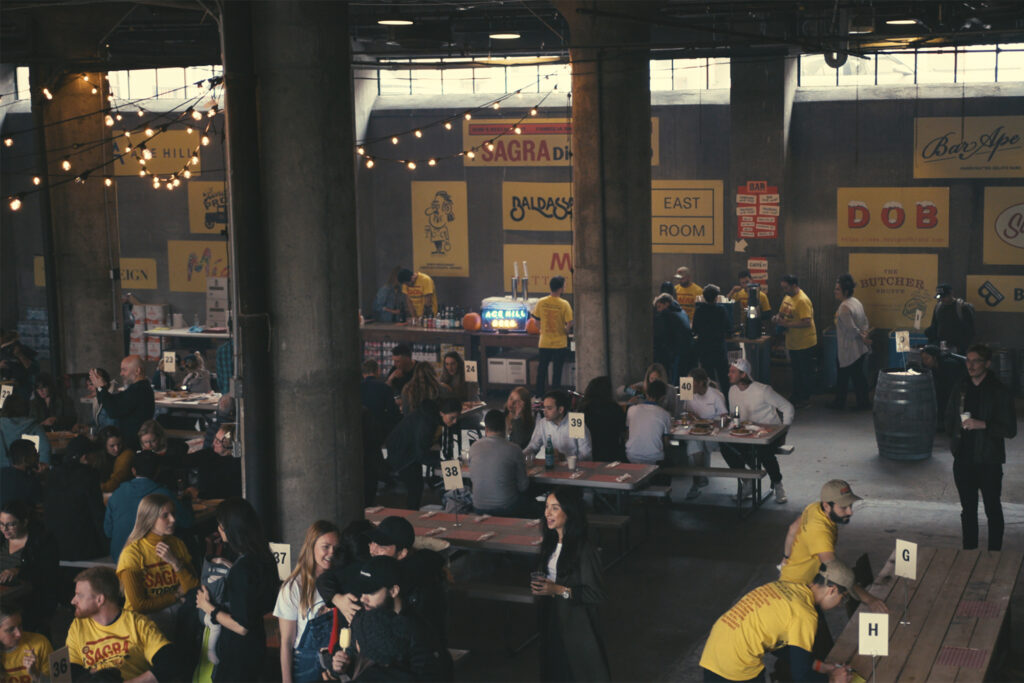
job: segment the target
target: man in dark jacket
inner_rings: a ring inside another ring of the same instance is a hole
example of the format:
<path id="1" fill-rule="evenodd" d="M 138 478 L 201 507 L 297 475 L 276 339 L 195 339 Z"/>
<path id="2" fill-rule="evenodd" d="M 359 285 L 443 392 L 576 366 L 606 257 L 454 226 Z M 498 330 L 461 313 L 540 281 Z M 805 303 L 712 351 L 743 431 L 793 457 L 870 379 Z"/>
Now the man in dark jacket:
<path id="1" fill-rule="evenodd" d="M 923 347 L 921 351 L 921 365 L 923 369 L 931 372 L 935 391 L 938 411 L 938 415 L 944 415 L 953 389 L 957 385 L 967 376 L 966 367 L 962 357 L 948 353 L 943 353 L 938 346 L 930 344 Z M 938 426 L 940 430 L 944 429 L 944 420 L 938 420 Z"/>
<path id="2" fill-rule="evenodd" d="M 402 417 L 396 403 L 393 389 L 379 378 L 379 366 L 375 360 L 369 359 L 362 363 L 362 380 L 360 385 L 362 405 L 364 472 L 364 505 L 371 506 L 375 498 L 378 480 L 383 473 L 383 461 L 381 455 L 381 448 L 388 435 Z"/>
<path id="3" fill-rule="evenodd" d="M 7 453 L 10 466 L 0 468 L 0 508 L 16 500 L 24 500 L 30 507 L 42 503 L 42 486 L 37 474 L 39 456 L 33 443 L 27 439 L 17 439 L 9 445 Z"/>
<path id="4" fill-rule="evenodd" d="M 989 370 L 992 351 L 987 345 L 978 344 L 970 347 L 967 353 L 967 377 L 955 388 L 947 406 L 945 420 L 954 461 L 953 472 L 962 507 L 961 517 L 964 549 L 978 548 L 978 492 L 980 488 L 988 523 L 988 550 L 1001 551 L 1004 523 L 1000 499 L 1002 479 L 1002 465 L 1005 461 L 1005 439 L 1015 437 L 1017 429 L 1013 395 Z"/>
<path id="5" fill-rule="evenodd" d="M 663 365 L 669 374 L 669 381 L 673 386 L 681 374 L 690 372 L 690 353 L 692 337 L 689 317 L 671 294 L 663 293 L 654 299 L 653 337 L 654 341 L 654 361 Z"/>
<path id="6" fill-rule="evenodd" d="M 63 464 L 55 468 L 49 475 L 44 507 L 46 526 L 57 539 L 60 559 L 70 561 L 92 559 L 103 556 L 109 549 L 103 529 L 105 511 L 101 493 L 99 471 L 81 461 L 82 457 L 93 451 L 95 447 L 87 437 L 78 436 L 68 444 Z"/>
<path id="7" fill-rule="evenodd" d="M 391 472 L 403 482 L 407 489 L 407 507 L 414 510 L 419 509 L 423 490 L 422 464 L 436 464 L 439 460 L 439 455 L 431 452 L 437 428 L 443 424 L 449 427 L 454 427 L 461 412 L 461 402 L 453 398 L 445 398 L 436 403 L 430 400 L 424 400 L 417 409 L 405 416 L 387 438 L 386 443 L 388 454 L 387 465 Z"/>
<path id="8" fill-rule="evenodd" d="M 124 445 L 129 448 L 139 448 L 138 432 L 144 422 L 153 419 L 155 410 L 154 395 L 152 387 L 144 373 L 143 362 L 138 355 L 129 355 L 122 360 L 120 370 L 126 388 L 121 392 L 112 395 L 109 390 L 109 385 L 95 369 L 89 371 L 90 380 L 97 389 L 97 400 L 110 417 L 114 419 L 123 435 Z"/>
<path id="9" fill-rule="evenodd" d="M 968 347 L 974 336 L 975 331 L 973 306 L 963 300 L 954 297 L 951 285 L 947 284 L 940 284 L 937 288 L 935 297 L 937 301 L 933 314 L 931 323 L 925 332 L 930 343 L 937 344 L 944 342 L 954 351 L 961 353 Z"/>

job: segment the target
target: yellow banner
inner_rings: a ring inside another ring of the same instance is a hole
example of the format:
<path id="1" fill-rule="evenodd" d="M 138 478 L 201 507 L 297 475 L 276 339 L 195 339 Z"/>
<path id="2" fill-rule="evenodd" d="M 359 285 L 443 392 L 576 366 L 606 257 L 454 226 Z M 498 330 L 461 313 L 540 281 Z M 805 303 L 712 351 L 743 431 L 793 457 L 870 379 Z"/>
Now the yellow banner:
<path id="1" fill-rule="evenodd" d="M 937 281 L 938 258 L 936 254 L 850 253 L 849 258 L 849 270 L 856 283 L 855 296 L 863 303 L 871 327 L 894 329 L 913 329 L 916 311 L 922 311 L 922 329 L 927 326 Z"/>
<path id="2" fill-rule="evenodd" d="M 230 273 L 226 242 L 222 241 L 168 241 L 169 290 L 180 292 L 206 292 L 206 277 L 229 277 Z"/>
<path id="3" fill-rule="evenodd" d="M 38 287 L 46 287 L 45 276 L 45 262 L 43 256 L 34 256 L 33 261 L 33 273 L 34 285 Z"/>
<path id="4" fill-rule="evenodd" d="M 125 153 L 126 143 L 131 145 L 133 150 L 143 144 L 152 154 L 152 158 L 146 161 L 145 167 L 153 174 L 172 174 L 183 170 L 200 144 L 200 134 L 195 130 L 190 134 L 185 130 L 174 129 L 156 133 L 152 138 L 148 138 L 141 132 L 134 133 L 130 139 L 120 136 L 113 139 L 114 173 L 118 176 L 137 176 L 141 168 L 135 153 Z M 199 151 L 200 162 L 188 167 L 193 175 L 200 175 L 202 153 Z"/>
<path id="5" fill-rule="evenodd" d="M 723 253 L 723 180 L 652 180 L 652 253 Z"/>
<path id="6" fill-rule="evenodd" d="M 571 183 L 523 182 L 502 182 L 502 204 L 503 226 L 505 230 L 571 231 L 571 220 L 573 201 Z"/>
<path id="7" fill-rule="evenodd" d="M 1024 177 L 1024 116 L 924 117 L 915 119 L 914 156 L 914 178 L 973 178 Z"/>
<path id="8" fill-rule="evenodd" d="M 473 158 L 464 157 L 464 166 L 566 166 L 570 165 L 572 129 L 571 120 L 566 118 L 540 118 L 528 117 L 523 120 L 509 118 L 505 119 L 473 119 L 463 122 L 463 150 L 475 150 Z M 660 125 L 658 117 L 651 117 L 651 140 L 652 166 L 658 166 L 660 157 L 659 150 Z M 518 134 L 514 131 L 517 124 L 520 130 Z M 489 150 L 488 143 L 494 148 Z"/>
<path id="9" fill-rule="evenodd" d="M 998 187 L 986 187 L 984 193 L 984 214 L 983 263 L 990 264 L 1024 265 L 1024 186 L 1002 186 Z"/>
<path id="10" fill-rule="evenodd" d="M 976 311 L 985 312 L 1014 313 L 1024 313 L 1024 275 L 967 275 L 966 300 L 974 305 Z"/>
<path id="11" fill-rule="evenodd" d="M 157 263 L 155 259 L 149 258 L 130 258 L 120 257 L 120 266 L 121 287 L 126 290 L 137 289 L 158 289 Z"/>
<path id="12" fill-rule="evenodd" d="M 188 181 L 189 220 L 191 233 L 220 235 L 221 231 L 227 229 L 227 208 L 226 183 L 219 181 Z"/>
<path id="13" fill-rule="evenodd" d="M 530 296 L 544 297 L 550 293 L 550 279 L 555 276 L 563 276 L 565 280 L 565 293 L 573 293 L 572 266 L 572 244 L 505 244 L 503 252 L 503 288 L 506 293 L 511 293 L 511 283 L 514 272 L 513 263 L 517 264 L 520 277 L 523 277 L 523 260 L 527 263 L 526 272 L 529 277 L 528 287 Z"/>
<path id="14" fill-rule="evenodd" d="M 906 246 L 936 248 L 949 246 L 949 189 L 944 187 L 839 187 L 837 191 L 837 245 L 843 247 L 887 247 Z"/>
<path id="15" fill-rule="evenodd" d="M 414 269 L 432 276 L 451 277 L 468 277 L 470 273 L 468 240 L 467 193 L 465 181 L 413 181 L 411 185 L 412 201 L 412 233 Z"/>

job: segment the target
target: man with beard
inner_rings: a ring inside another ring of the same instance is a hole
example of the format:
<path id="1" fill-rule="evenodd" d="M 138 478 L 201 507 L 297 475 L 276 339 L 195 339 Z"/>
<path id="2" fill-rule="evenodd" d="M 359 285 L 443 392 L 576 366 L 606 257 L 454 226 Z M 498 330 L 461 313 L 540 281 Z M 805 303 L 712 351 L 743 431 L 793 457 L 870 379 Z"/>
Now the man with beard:
<path id="1" fill-rule="evenodd" d="M 143 615 L 122 609 L 120 602 L 120 586 L 113 570 L 105 567 L 92 567 L 78 574 L 75 579 L 75 596 L 72 601 L 75 611 L 75 618 L 70 627 L 66 641 L 68 647 L 73 680 L 122 680 L 132 683 L 151 683 L 155 681 L 181 680 L 182 674 L 174 646 L 166 640 L 153 622 Z"/>
<path id="2" fill-rule="evenodd" d="M 809 504 L 789 528 L 784 545 L 784 556 L 780 580 L 806 585 L 812 581 L 820 566 L 836 559 L 835 547 L 838 537 L 838 525 L 850 523 L 853 512 L 853 502 L 863 499 L 854 494 L 846 481 L 836 479 L 828 482 L 822 487 L 820 501 Z M 885 603 L 855 584 L 850 591 L 851 597 L 864 602 L 869 611 L 888 613 Z M 832 642 L 825 619 L 819 613 L 818 632 L 815 642 L 815 652 L 820 658 L 831 649 Z"/>

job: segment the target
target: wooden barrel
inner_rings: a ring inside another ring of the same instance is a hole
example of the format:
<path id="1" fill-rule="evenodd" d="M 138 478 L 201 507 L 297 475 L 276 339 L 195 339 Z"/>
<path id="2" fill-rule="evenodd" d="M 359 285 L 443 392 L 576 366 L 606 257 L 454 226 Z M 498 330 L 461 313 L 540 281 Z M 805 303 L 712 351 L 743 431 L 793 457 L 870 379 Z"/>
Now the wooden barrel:
<path id="1" fill-rule="evenodd" d="M 931 374 L 906 373 L 899 369 L 893 368 L 879 371 L 875 390 L 873 414 L 877 445 L 880 456 L 896 460 L 922 460 L 931 456 L 936 426 L 936 398 Z"/>

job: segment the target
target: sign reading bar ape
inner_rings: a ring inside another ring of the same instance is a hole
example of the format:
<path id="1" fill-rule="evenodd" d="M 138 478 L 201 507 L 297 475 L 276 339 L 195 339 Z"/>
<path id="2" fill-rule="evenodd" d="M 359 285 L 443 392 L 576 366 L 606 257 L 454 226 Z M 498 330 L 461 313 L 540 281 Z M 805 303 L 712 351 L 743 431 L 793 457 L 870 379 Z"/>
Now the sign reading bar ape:
<path id="1" fill-rule="evenodd" d="M 151 173 L 161 175 L 172 174 L 180 171 L 184 168 L 199 145 L 200 137 L 198 131 L 194 130 L 190 133 L 185 130 L 173 129 L 157 133 L 153 138 L 146 138 L 144 134 L 138 133 L 129 139 L 122 136 L 113 138 L 114 172 L 116 176 L 137 176 L 142 168 L 134 152 L 130 153 L 126 152 L 126 145 L 131 144 L 133 148 L 143 143 L 152 154 L 152 158 L 146 162 L 145 168 Z M 188 167 L 193 176 L 200 175 L 202 153 L 198 153 L 201 162 Z"/>
<path id="2" fill-rule="evenodd" d="M 466 156 L 462 159 L 465 166 L 485 167 L 504 166 L 568 166 L 570 162 L 573 130 L 571 120 L 567 118 L 544 118 L 528 117 L 522 120 L 513 118 L 493 119 L 489 118 L 471 119 L 463 122 L 463 150 L 475 150 L 473 158 Z M 651 136 L 652 166 L 659 165 L 659 118 L 651 117 Z M 489 142 L 494 148 L 488 148 Z M 514 132 L 518 126 L 519 133 Z"/>
<path id="3" fill-rule="evenodd" d="M 466 181 L 413 181 L 411 185 L 412 201 L 412 214 L 411 218 L 414 268 L 431 276 L 452 277 L 468 277 L 470 273 L 469 265 L 467 201 Z"/>
<path id="4" fill-rule="evenodd" d="M 976 116 L 972 117 L 915 117 L 914 146 L 914 178 L 1024 178 L 1024 116 Z"/>
<path id="5" fill-rule="evenodd" d="M 652 180 L 652 201 L 651 213 L 652 253 L 723 253 L 723 182 L 719 180 Z"/>
<path id="6" fill-rule="evenodd" d="M 551 278 L 557 275 L 565 277 L 565 293 L 573 293 L 572 262 L 572 244 L 505 244 L 503 251 L 503 290 L 508 293 L 513 275 L 513 262 L 521 266 L 523 261 L 527 261 L 528 285 L 530 297 L 546 297 L 550 292 L 549 286 Z"/>
<path id="7" fill-rule="evenodd" d="M 984 263 L 989 264 L 1024 265 L 1024 186 L 1001 186 L 997 187 L 986 187 L 984 191 L 983 258 Z"/>
<path id="8" fill-rule="evenodd" d="M 849 270 L 857 286 L 856 295 L 863 305 L 871 327 L 907 330 L 913 326 L 916 312 L 921 311 L 923 316 L 930 315 L 937 278 L 938 258 L 935 254 L 853 253 L 849 254 Z"/>
<path id="9" fill-rule="evenodd" d="M 503 229 L 511 230 L 572 231 L 571 220 L 573 202 L 571 182 L 502 182 L 502 203 Z"/>
<path id="10" fill-rule="evenodd" d="M 949 246 L 949 189 L 942 187 L 924 187 L 892 188 L 876 187 L 844 188 L 837 188 L 837 244 L 841 247 L 886 247 L 907 246 L 936 248 Z"/>

